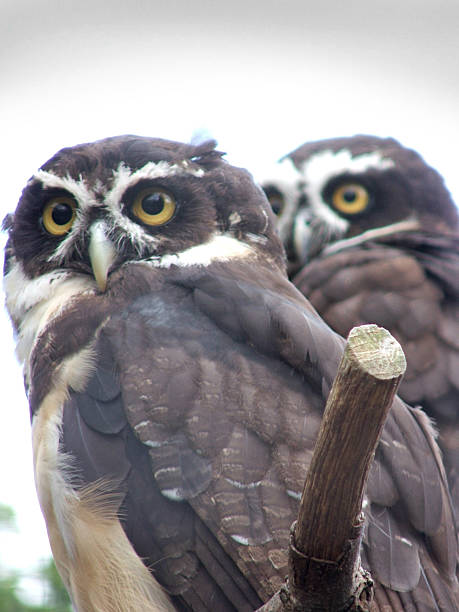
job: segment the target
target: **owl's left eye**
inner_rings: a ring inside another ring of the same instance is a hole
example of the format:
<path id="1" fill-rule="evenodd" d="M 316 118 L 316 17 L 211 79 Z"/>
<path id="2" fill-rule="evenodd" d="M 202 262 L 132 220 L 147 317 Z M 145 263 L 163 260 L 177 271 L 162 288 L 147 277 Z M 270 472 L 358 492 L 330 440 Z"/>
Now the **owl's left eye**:
<path id="1" fill-rule="evenodd" d="M 271 207 L 275 215 L 278 216 L 280 215 L 283 209 L 284 205 L 284 201 L 283 197 L 279 194 L 274 194 L 270 196 L 267 196 L 271 206 Z"/>
<path id="2" fill-rule="evenodd" d="M 173 218 L 176 211 L 177 205 L 175 200 L 170 193 L 162 189 L 150 187 L 139 192 L 135 198 L 131 209 L 134 216 L 147 225 L 152 226 L 160 226 L 165 224 Z"/>
<path id="3" fill-rule="evenodd" d="M 345 183 L 335 189 L 332 195 L 331 202 L 335 209 L 344 214 L 353 215 L 363 212 L 367 207 L 370 201 L 370 197 L 366 188 L 362 185 L 358 183 Z"/>
<path id="4" fill-rule="evenodd" d="M 61 236 L 67 233 L 70 229 L 76 217 L 76 203 L 74 199 L 68 196 L 58 196 L 60 197 L 55 197 L 48 201 L 44 208 L 42 215 L 42 219 L 43 225 L 47 232 L 54 236 Z"/>

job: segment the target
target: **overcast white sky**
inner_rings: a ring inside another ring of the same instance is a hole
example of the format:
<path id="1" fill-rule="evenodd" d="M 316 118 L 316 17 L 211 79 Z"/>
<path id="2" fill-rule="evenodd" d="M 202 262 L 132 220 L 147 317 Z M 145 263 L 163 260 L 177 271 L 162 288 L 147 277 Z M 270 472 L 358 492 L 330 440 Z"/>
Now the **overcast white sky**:
<path id="1" fill-rule="evenodd" d="M 457 155 L 459 140 L 459 3 L 455 0 L 277 0 L 250 1 L 186 0 L 110 0 L 0 0 L 0 136 L 1 216 L 15 208 L 22 187 L 35 169 L 62 147 L 122 133 L 133 133 L 188 141 L 195 130 L 207 130 L 232 162 L 247 167 L 257 176 L 265 175 L 268 165 L 304 141 L 359 132 L 395 137 L 417 150 L 442 173 L 455 198 L 459 202 L 459 177 Z M 20 534 L 0 534 L 0 563 L 23 566 L 48 553 L 47 541 L 32 482 L 29 421 L 20 370 L 13 356 L 13 344 L 7 316 L 0 312 L 1 369 L 0 374 L 0 501 L 14 506 L 18 514 Z"/>

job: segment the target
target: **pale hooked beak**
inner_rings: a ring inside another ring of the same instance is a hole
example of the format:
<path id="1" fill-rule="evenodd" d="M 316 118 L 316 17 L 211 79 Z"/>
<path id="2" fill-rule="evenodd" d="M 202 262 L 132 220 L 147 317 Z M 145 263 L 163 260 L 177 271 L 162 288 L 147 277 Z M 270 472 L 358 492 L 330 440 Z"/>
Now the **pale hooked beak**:
<path id="1" fill-rule="evenodd" d="M 114 262 L 116 257 L 116 251 L 114 246 L 106 234 L 106 227 L 104 221 L 96 221 L 91 227 L 89 231 L 89 246 L 88 253 L 94 277 L 99 288 L 104 293 L 106 289 L 108 274 L 111 266 Z"/>
<path id="2" fill-rule="evenodd" d="M 307 261 L 310 250 L 311 241 L 314 237 L 311 227 L 311 222 L 312 214 L 309 208 L 305 208 L 299 210 L 295 217 L 292 230 L 293 240 L 293 248 L 296 258 L 302 265 Z"/>

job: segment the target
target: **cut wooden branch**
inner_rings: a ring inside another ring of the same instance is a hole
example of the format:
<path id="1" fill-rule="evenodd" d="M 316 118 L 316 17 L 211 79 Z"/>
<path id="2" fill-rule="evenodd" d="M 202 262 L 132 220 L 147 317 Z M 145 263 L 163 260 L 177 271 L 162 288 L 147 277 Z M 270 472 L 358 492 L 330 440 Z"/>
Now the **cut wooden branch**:
<path id="1" fill-rule="evenodd" d="M 363 526 L 362 504 L 364 490 L 372 459 L 395 394 L 406 368 L 406 361 L 401 347 L 388 331 L 375 325 L 365 325 L 351 330 L 336 377 L 329 395 L 313 456 L 306 478 L 297 521 L 292 527 L 289 555 L 289 574 L 286 584 L 258 612 L 359 611 L 369 610 L 373 593 L 371 576 L 360 567 L 360 548 Z"/>

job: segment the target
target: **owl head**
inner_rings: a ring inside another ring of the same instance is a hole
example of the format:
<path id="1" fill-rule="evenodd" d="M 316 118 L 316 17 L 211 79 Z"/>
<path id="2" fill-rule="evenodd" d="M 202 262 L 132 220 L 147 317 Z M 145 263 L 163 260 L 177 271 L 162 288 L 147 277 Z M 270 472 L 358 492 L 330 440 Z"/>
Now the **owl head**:
<path id="1" fill-rule="evenodd" d="M 283 158 L 276 173 L 261 182 L 278 218 L 279 231 L 291 261 L 299 265 L 323 250 L 329 244 L 338 240 L 359 237 L 369 238 L 394 232 L 418 229 L 441 232 L 457 231 L 459 227 L 458 211 L 440 175 L 424 161 L 418 153 L 404 147 L 394 139 L 366 135 L 329 139 L 304 144 Z"/>
<path id="2" fill-rule="evenodd" d="M 261 189 L 255 185 L 249 173 L 226 163 L 212 141 L 194 145 L 153 138 L 125 135 L 63 149 L 46 162 L 27 183 L 14 214 L 7 217 L 3 225 L 10 231 L 5 264 L 6 281 L 17 287 L 32 280 L 45 279 L 48 285 L 64 276 L 73 275 L 92 278 L 95 290 L 105 291 L 110 285 L 110 274 L 117 268 L 130 262 L 144 262 L 156 267 L 207 265 L 213 261 L 227 261 L 248 256 L 264 260 L 282 268 L 284 257 L 282 248 L 274 229 L 274 215 Z M 8 296 L 18 292 L 10 290 Z"/>

